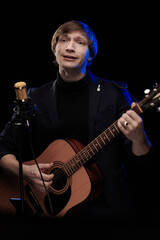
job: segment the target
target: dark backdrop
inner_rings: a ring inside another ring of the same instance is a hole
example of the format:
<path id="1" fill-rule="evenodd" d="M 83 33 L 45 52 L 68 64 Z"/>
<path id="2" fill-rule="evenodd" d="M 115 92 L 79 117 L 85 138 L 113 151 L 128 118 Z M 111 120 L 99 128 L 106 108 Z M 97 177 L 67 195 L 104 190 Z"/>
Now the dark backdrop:
<path id="1" fill-rule="evenodd" d="M 160 62 L 160 44 L 159 27 L 160 17 L 158 12 L 159 6 L 149 2 L 140 4 L 135 2 L 125 3 L 119 3 L 113 2 L 112 6 L 105 2 L 95 1 L 90 2 L 74 1 L 61 2 L 55 5 L 55 1 L 49 4 L 40 3 L 30 4 L 27 1 L 20 4 L 5 2 L 1 8 L 1 69 L 0 98 L 1 115 L 0 120 L 0 131 L 4 128 L 5 122 L 11 119 L 15 98 L 15 94 L 13 86 L 15 82 L 22 81 L 26 82 L 28 88 L 33 87 L 37 87 L 47 82 L 55 79 L 57 70 L 53 64 L 53 55 L 51 51 L 50 44 L 52 36 L 56 29 L 64 22 L 75 19 L 84 22 L 90 26 L 96 34 L 98 39 L 99 49 L 97 57 L 90 68 L 94 74 L 110 80 L 115 80 L 127 82 L 130 92 L 138 99 L 144 98 L 143 89 L 150 88 L 156 82 L 160 82 L 159 64 Z M 143 115 L 145 129 L 152 143 L 159 148 L 160 122 L 160 113 L 151 111 Z M 149 197 L 149 201 L 157 196 L 159 190 L 157 182 L 158 177 L 155 177 L 156 186 L 153 179 L 151 187 L 153 194 Z M 156 170 L 155 174 L 153 169 L 152 175 L 148 175 L 148 180 L 147 184 L 154 175 L 158 175 L 159 171 L 153 160 L 153 164 Z M 154 231 L 140 231 L 141 236 L 150 234 L 152 236 Z M 159 156 L 157 151 L 156 161 L 159 162 Z M 125 228 L 121 233 L 124 239 Z M 131 238 L 133 232 L 129 230 Z M 158 200 L 155 204 L 159 205 Z M 119 230 L 117 235 L 119 238 Z M 136 234 L 133 237 L 135 240 Z"/>
<path id="2" fill-rule="evenodd" d="M 160 49 L 159 44 L 160 40 L 159 33 L 159 22 L 160 18 L 155 5 L 125 4 L 114 5 L 95 3 L 90 4 L 86 7 L 86 3 L 79 2 L 69 3 L 58 4 L 54 5 L 40 4 L 33 6 L 30 4 L 15 5 L 15 4 L 4 5 L 2 9 L 3 13 L 3 17 L 1 23 L 1 83 L 0 91 L 1 113 L 0 130 L 2 130 L 6 121 L 9 120 L 12 114 L 13 104 L 15 98 L 15 94 L 13 86 L 16 81 L 25 81 L 28 87 L 39 86 L 44 83 L 55 79 L 57 70 L 53 63 L 53 55 L 51 51 L 50 44 L 53 33 L 60 25 L 66 21 L 76 19 L 86 23 L 93 29 L 96 34 L 98 39 L 99 49 L 97 57 L 90 68 L 94 74 L 110 80 L 114 80 L 125 81 L 128 85 L 130 92 L 140 100 L 143 96 L 143 91 L 147 88 L 152 88 L 152 85 L 160 80 L 159 65 L 159 59 Z M 157 126 L 157 120 L 160 114 L 150 113 L 147 117 L 146 129 L 150 130 L 152 125 Z"/>

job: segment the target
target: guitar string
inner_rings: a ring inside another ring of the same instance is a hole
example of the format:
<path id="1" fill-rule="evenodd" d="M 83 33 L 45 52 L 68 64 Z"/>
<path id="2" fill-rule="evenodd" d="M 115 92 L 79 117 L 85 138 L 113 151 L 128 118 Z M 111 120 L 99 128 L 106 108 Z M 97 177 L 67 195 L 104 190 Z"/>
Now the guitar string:
<path id="1" fill-rule="evenodd" d="M 46 187 L 42 174 L 42 173 L 38 164 L 35 154 L 33 147 L 31 135 L 31 131 L 29 128 L 29 139 L 31 151 L 35 162 L 41 177 L 42 182 L 46 193 L 46 195 L 48 199 L 49 204 L 51 212 L 51 215 L 53 215 L 53 209 L 50 196 L 49 197 L 49 192 Z"/>
<path id="2" fill-rule="evenodd" d="M 98 142 L 99 145 L 100 143 L 100 149 L 102 148 L 117 135 L 120 131 L 118 127 L 118 120 L 116 120 L 112 125 L 105 130 L 99 135 L 90 143 L 85 147 L 74 157 L 65 164 L 65 165 L 70 162 L 76 160 L 76 156 L 78 156 L 83 159 L 84 149 L 87 150 L 87 151 L 89 155 L 89 159 L 87 159 L 87 161 L 93 157 L 99 150 L 95 153 L 94 150 L 95 149 L 96 149 L 94 142 L 94 141 Z M 53 177 L 53 181 L 58 181 L 64 174 L 65 176 L 65 171 L 63 168 L 64 172 L 59 170 L 61 169 L 56 169 L 58 170 L 54 171 L 58 173 L 54 179 Z M 140 114 L 139 109 L 137 105 L 137 104 L 131 109 L 133 110 L 138 114 Z M 69 166 L 72 174 L 71 173 L 71 177 L 75 172 L 75 171 L 71 165 Z M 105 138 L 101 136 L 104 134 L 105 136 Z M 82 166 L 84 165 L 83 163 Z M 77 171 L 79 168 L 76 170 Z M 94 145 L 94 149 L 93 148 Z M 90 151 L 89 149 L 90 147 Z M 75 166 L 77 166 L 76 164 Z"/>
<path id="3" fill-rule="evenodd" d="M 117 120 L 109 127 L 98 136 L 90 143 L 85 147 L 84 147 L 86 151 L 87 150 L 89 157 L 89 159 L 87 156 L 86 159 L 87 161 L 95 155 L 98 151 L 102 148 L 117 135 L 120 131 L 118 127 L 118 120 Z M 76 156 L 78 156 L 82 159 L 84 158 L 84 149 L 83 149 L 73 158 L 66 163 L 70 164 L 69 163 L 71 160 L 73 161 L 76 160 Z M 55 181 L 59 180 L 62 175 L 65 175 L 65 171 L 63 168 L 64 172 L 57 170 L 57 174 L 59 172 L 55 178 L 54 181 Z M 142 112 L 141 108 L 140 110 L 138 104 L 137 104 L 131 109 L 134 110 L 137 114 L 141 114 Z M 74 167 L 69 166 L 72 174 L 70 175 L 73 175 L 75 171 L 73 168 Z M 97 145 L 94 144 L 95 141 L 99 143 L 97 144 L 100 144 L 100 149 L 99 148 L 97 152 Z M 105 137 L 102 136 L 104 133 Z M 96 152 L 93 151 L 96 149 Z M 74 166 L 77 166 L 77 162 L 76 165 Z M 108 138 L 110 139 L 105 139 Z M 88 149 L 90 148 L 91 150 Z M 77 171 L 79 168 L 76 170 Z M 82 165 L 83 167 L 83 164 Z"/>
<path id="4" fill-rule="evenodd" d="M 113 138 L 120 132 L 117 124 L 118 120 L 117 120 L 109 127 L 98 136 L 90 143 L 85 147 L 78 153 L 77 153 L 75 157 L 74 157 L 62 166 L 63 167 L 58 169 L 54 172 L 55 176 L 53 179 L 54 182 L 58 181 L 60 178 L 61 180 L 59 183 L 63 183 L 61 182 L 65 180 L 62 180 L 62 176 L 70 177 L 70 173 L 69 172 L 69 176 L 65 168 L 64 170 L 64 166 L 68 166 L 66 167 L 68 168 L 71 173 L 71 177 L 79 168 L 79 165 L 77 170 L 73 168 L 77 168 L 77 163 L 73 166 L 70 165 L 71 161 L 75 161 L 76 163 L 76 158 L 81 160 L 84 159 L 85 156 L 86 160 L 84 163 L 90 159 Z M 142 113 L 138 111 L 138 108 L 137 103 L 132 110 L 139 114 Z M 88 155 L 85 155 L 84 149 L 87 150 Z M 99 143 L 97 145 L 94 143 L 95 141 Z M 100 146 L 100 149 L 99 149 L 98 145 Z M 96 152 L 93 151 L 96 150 Z M 102 136 L 104 135 L 105 137 Z M 89 159 L 88 157 L 89 154 Z M 82 166 L 84 165 L 83 163 Z M 114 133 L 113 131 L 114 129 Z M 98 150 L 97 149 L 98 146 Z M 115 134 L 116 132 L 116 135 Z"/>
<path id="5" fill-rule="evenodd" d="M 76 170 L 77 170 L 84 164 L 81 164 L 80 162 L 80 166 L 77 166 L 78 163 L 79 165 L 79 161 L 77 164 L 76 160 L 79 159 L 80 159 L 81 162 L 85 157 L 86 159 L 86 161 L 84 163 L 94 156 L 98 151 L 106 145 L 108 141 L 113 137 L 113 136 L 108 128 L 108 131 L 105 131 L 105 135 L 104 133 L 104 132 L 95 139 L 89 144 L 85 147 L 73 158 L 66 163 L 68 163 L 74 160 L 75 164 L 73 167 L 70 165 L 72 175 L 75 171 Z M 59 178 L 63 175 L 63 172 L 58 170 L 54 173 L 58 173 L 59 171 L 59 174 L 56 174 L 56 178 L 52 180 L 56 181 L 60 179 Z M 108 138 L 106 142 L 106 133 L 109 135 L 110 135 L 109 140 L 108 140 Z M 94 143 L 95 141 L 98 142 L 99 146 L 97 151 L 97 145 Z M 85 154 L 84 150 L 86 151 L 87 149 L 87 157 Z M 104 138 L 103 136 L 104 134 L 105 136 Z M 105 139 L 106 143 L 105 141 L 104 143 L 104 139 Z M 78 168 L 78 169 L 74 169 L 74 168 Z M 89 155 L 89 159 L 88 157 Z"/>
<path id="6" fill-rule="evenodd" d="M 90 143 L 79 152 L 70 160 L 62 166 L 62 168 L 57 169 L 54 174 L 55 174 L 55 177 L 53 178 L 53 182 L 55 182 L 59 180 L 62 180 L 58 183 L 63 183 L 64 180 L 61 179 L 63 176 L 70 177 L 70 175 L 68 176 L 68 172 L 67 175 L 64 167 L 67 164 L 72 161 L 76 163 L 75 164 L 73 167 L 71 165 L 66 167 L 71 171 L 71 177 L 81 166 L 85 165 L 83 164 L 90 159 L 101 149 L 114 137 L 116 136 L 115 133 L 118 134 L 119 132 L 118 126 L 117 125 L 117 121 L 116 121 L 107 129 L 98 136 Z M 82 164 L 80 163 L 80 166 L 77 166 L 78 163 L 75 161 L 79 158 L 81 162 L 85 157 L 86 159 L 86 161 Z M 95 141 L 99 143 L 100 149 L 97 150 L 97 145 L 95 148 Z M 83 150 L 87 150 L 88 154 L 87 155 L 87 158 Z M 108 137 L 108 138 L 106 137 L 107 135 Z M 95 149 L 96 151 L 96 152 L 94 151 Z M 113 131 L 114 128 L 114 133 Z M 89 154 L 89 159 L 88 157 Z M 104 138 L 103 136 L 104 134 Z"/>
<path id="7" fill-rule="evenodd" d="M 65 178 L 73 175 L 79 168 L 84 165 L 84 163 L 90 159 L 102 148 L 105 146 L 101 137 L 104 133 L 109 135 L 111 134 L 109 129 L 106 129 L 105 131 L 96 138 L 79 152 L 78 152 L 76 156 L 75 156 L 65 164 L 62 167 L 63 168 L 58 168 L 54 173 L 55 177 L 53 179 L 54 184 L 56 181 L 60 180 L 59 183 L 63 183 L 64 180 L 62 179 L 63 175 Z M 81 162 L 85 157 L 86 159 L 82 165 L 81 163 L 81 166 L 77 166 L 76 160 L 79 159 L 80 159 Z M 95 146 L 96 144 L 94 143 L 95 141 L 99 143 L 98 144 L 100 147 L 100 149 L 99 148 L 97 152 L 97 150 Z M 72 161 L 75 161 L 75 165 L 73 166 L 72 167 L 69 163 Z M 69 176 L 68 175 L 67 171 L 66 171 L 65 167 L 66 165 L 69 170 Z M 84 148 L 85 148 L 85 151 L 87 151 L 87 155 L 85 155 L 84 150 Z M 96 149 L 96 152 L 93 151 Z M 68 167 L 66 164 L 69 164 Z"/>

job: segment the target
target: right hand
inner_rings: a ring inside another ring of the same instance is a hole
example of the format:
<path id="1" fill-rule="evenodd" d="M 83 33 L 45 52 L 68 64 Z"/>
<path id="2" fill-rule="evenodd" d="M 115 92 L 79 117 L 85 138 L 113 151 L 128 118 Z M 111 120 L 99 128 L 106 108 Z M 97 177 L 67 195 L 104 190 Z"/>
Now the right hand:
<path id="1" fill-rule="evenodd" d="M 27 181 L 34 187 L 41 192 L 44 192 L 45 190 L 42 179 L 41 178 L 39 171 L 36 164 L 31 165 L 27 165 L 23 164 L 23 171 L 24 179 Z M 47 190 L 50 186 L 51 186 L 53 177 L 54 177 L 54 174 L 46 174 L 41 171 L 42 172 L 42 176 Z M 53 163 L 46 163 L 42 164 L 43 163 L 39 164 L 39 167 L 42 171 L 42 169 L 46 169 L 52 166 Z"/>

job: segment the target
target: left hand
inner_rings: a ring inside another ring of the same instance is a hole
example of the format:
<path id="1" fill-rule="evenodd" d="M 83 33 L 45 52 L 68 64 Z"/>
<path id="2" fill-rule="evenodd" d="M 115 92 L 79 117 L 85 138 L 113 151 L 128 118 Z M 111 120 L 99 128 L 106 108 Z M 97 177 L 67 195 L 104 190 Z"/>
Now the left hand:
<path id="1" fill-rule="evenodd" d="M 134 143 L 136 144 L 140 144 L 144 142 L 146 137 L 143 127 L 143 122 L 139 115 L 135 112 L 133 110 L 128 110 L 127 112 L 122 115 L 122 116 L 118 121 L 118 126 L 122 133 L 130 140 Z M 131 105 L 131 109 L 136 105 L 134 102 Z M 126 127 L 125 124 L 125 123 L 127 123 Z"/>

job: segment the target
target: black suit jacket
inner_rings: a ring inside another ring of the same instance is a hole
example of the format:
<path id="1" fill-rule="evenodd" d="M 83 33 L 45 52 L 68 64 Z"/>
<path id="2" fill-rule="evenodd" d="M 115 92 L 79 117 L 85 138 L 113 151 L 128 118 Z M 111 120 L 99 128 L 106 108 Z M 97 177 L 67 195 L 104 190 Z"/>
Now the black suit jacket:
<path id="1" fill-rule="evenodd" d="M 123 153 L 122 149 L 126 148 L 129 155 L 132 155 L 131 150 L 131 142 L 125 138 L 122 134 L 120 134 L 112 141 L 91 160 L 96 162 L 96 163 L 99 168 L 103 178 L 103 193 L 104 201 L 107 207 L 116 211 L 126 211 L 126 209 L 130 208 L 132 200 L 128 190 L 126 170 L 125 166 L 133 164 L 134 160 L 128 156 L 127 159 Z M 89 142 L 109 126 L 122 115 L 122 113 L 129 109 L 132 101 L 126 88 L 126 85 L 118 82 L 111 82 L 95 76 L 91 73 L 91 80 L 89 84 L 89 120 L 88 124 L 89 130 Z M 35 118 L 32 119 L 32 141 L 36 156 L 39 156 L 42 151 L 53 141 L 60 138 L 62 134 L 57 109 L 56 81 L 45 84 L 39 88 L 33 88 L 28 91 L 28 94 L 32 101 L 37 107 L 37 112 Z M 8 153 L 12 153 L 18 156 L 18 149 L 17 130 L 13 123 L 8 123 L 5 129 L 1 134 L 0 141 L 0 157 Z M 28 134 L 26 130 L 23 131 L 23 160 L 29 160 L 33 158 L 29 144 Z"/>

